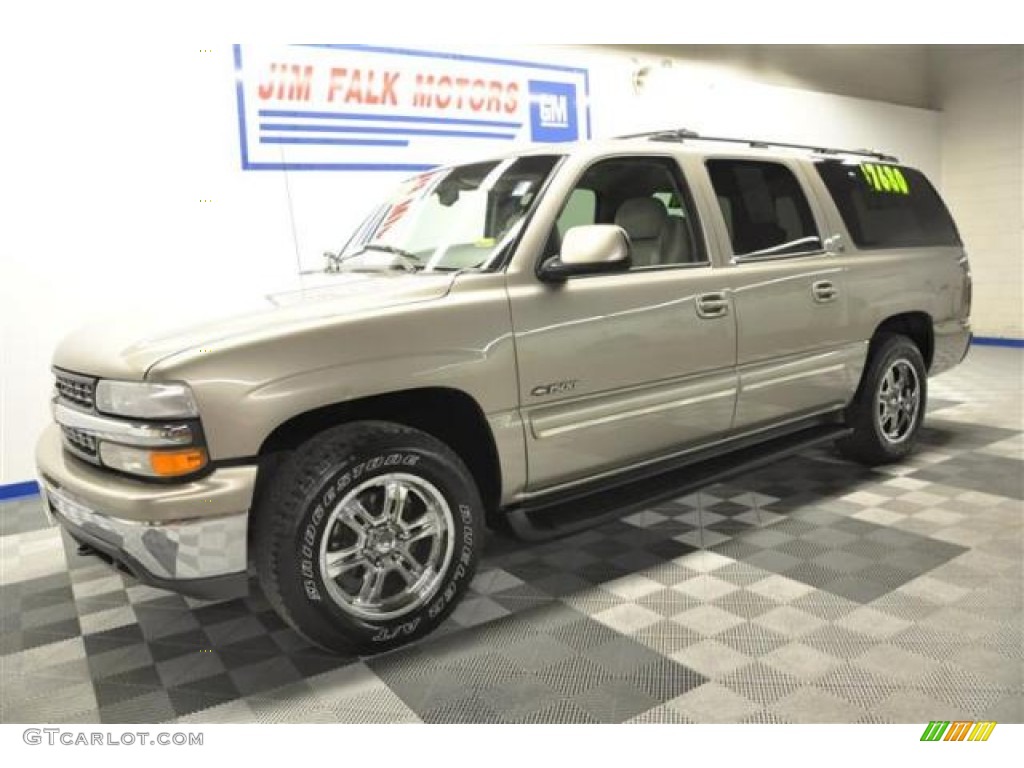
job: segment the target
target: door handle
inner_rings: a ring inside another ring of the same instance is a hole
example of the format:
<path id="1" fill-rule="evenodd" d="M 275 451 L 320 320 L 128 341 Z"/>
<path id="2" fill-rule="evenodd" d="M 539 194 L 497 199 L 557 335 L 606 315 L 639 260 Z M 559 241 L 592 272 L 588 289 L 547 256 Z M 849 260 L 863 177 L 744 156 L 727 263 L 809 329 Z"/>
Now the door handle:
<path id="1" fill-rule="evenodd" d="M 812 284 L 811 290 L 814 301 L 818 303 L 827 303 L 835 300 L 838 296 L 838 290 L 832 282 L 826 280 L 824 281 L 818 281 Z"/>
<path id="2" fill-rule="evenodd" d="M 729 308 L 729 298 L 725 292 L 715 292 L 698 296 L 696 300 L 696 310 L 699 317 L 706 319 L 710 319 L 722 317 L 728 314 Z"/>

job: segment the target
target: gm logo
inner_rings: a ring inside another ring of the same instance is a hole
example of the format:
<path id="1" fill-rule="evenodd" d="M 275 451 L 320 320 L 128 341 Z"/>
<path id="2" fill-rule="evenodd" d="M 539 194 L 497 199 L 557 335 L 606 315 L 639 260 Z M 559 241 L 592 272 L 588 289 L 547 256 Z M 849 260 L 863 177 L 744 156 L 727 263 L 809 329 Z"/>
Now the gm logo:
<path id="1" fill-rule="evenodd" d="M 545 143 L 575 141 L 579 138 L 576 99 L 576 86 L 572 83 L 530 80 L 528 84 L 530 107 L 531 141 Z"/>

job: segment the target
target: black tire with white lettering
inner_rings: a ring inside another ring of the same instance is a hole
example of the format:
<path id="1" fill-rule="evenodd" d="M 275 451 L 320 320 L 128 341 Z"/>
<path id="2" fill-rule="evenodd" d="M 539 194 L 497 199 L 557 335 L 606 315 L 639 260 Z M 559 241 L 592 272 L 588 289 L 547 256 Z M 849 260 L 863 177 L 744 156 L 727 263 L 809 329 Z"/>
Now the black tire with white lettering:
<path id="1" fill-rule="evenodd" d="M 836 442 L 840 452 L 847 458 L 870 466 L 899 461 L 915 448 L 918 433 L 923 421 L 927 399 L 927 369 L 920 350 L 910 338 L 898 334 L 885 334 L 874 338 L 858 390 L 846 413 L 846 421 L 854 433 Z"/>
<path id="2" fill-rule="evenodd" d="M 471 582 L 482 549 L 483 511 L 477 487 L 462 460 L 445 444 L 421 431 L 388 422 L 365 421 L 328 429 L 297 448 L 276 471 L 267 492 L 254 511 L 254 558 L 260 586 L 276 611 L 309 641 L 335 652 L 378 652 L 417 639 L 435 629 L 452 611 Z"/>

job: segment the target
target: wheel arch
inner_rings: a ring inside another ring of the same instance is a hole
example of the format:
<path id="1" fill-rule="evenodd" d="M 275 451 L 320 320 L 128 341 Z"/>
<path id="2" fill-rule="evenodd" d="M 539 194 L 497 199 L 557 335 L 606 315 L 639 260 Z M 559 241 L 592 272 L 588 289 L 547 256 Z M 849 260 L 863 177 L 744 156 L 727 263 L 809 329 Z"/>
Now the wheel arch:
<path id="1" fill-rule="evenodd" d="M 876 348 L 878 339 L 890 334 L 898 334 L 903 335 L 911 339 L 920 351 L 925 363 L 926 370 L 930 370 L 934 356 L 934 329 L 933 318 L 928 313 L 921 311 L 912 311 L 893 315 L 888 317 L 878 324 L 873 333 L 871 339 L 872 351 Z"/>
<path id="2" fill-rule="evenodd" d="M 370 396 L 322 406 L 293 416 L 280 424 L 263 440 L 258 453 L 260 468 L 256 491 L 259 495 L 283 457 L 316 434 L 332 427 L 361 420 L 377 420 L 393 422 L 425 432 L 445 443 L 460 456 L 474 478 L 489 518 L 495 512 L 501 499 L 502 482 L 500 462 L 496 442 L 483 410 L 472 396 L 461 390 L 445 387 L 426 387 Z"/>

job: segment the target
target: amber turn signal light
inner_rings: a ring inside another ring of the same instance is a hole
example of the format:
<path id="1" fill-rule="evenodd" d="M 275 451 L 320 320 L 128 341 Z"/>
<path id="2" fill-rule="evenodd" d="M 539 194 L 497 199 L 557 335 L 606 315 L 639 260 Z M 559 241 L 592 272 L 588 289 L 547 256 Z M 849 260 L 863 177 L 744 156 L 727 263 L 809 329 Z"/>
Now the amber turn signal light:
<path id="1" fill-rule="evenodd" d="M 198 471 L 206 465 L 207 457 L 205 450 L 194 448 L 176 451 L 154 451 L 149 453 L 150 464 L 155 474 L 162 477 L 171 477 L 189 474 Z"/>

